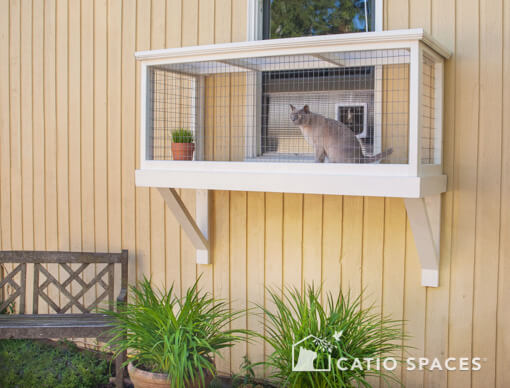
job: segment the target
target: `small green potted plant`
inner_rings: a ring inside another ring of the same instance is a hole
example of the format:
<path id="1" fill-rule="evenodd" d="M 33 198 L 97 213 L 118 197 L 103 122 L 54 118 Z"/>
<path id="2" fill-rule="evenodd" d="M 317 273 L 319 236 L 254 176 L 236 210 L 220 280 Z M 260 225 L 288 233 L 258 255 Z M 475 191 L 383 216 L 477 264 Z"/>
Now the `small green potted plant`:
<path id="1" fill-rule="evenodd" d="M 167 291 L 154 289 L 149 279 L 144 279 L 137 287 L 131 286 L 131 302 L 121 305 L 116 311 L 104 310 L 102 312 L 114 318 L 115 324 L 110 332 L 112 339 L 105 345 L 112 349 L 117 356 L 128 349 L 129 353 L 127 362 L 128 371 L 135 388 L 197 388 L 207 387 L 216 373 L 213 357 L 220 356 L 220 349 L 231 347 L 238 341 L 245 341 L 249 333 L 245 330 L 228 330 L 230 323 L 242 315 L 242 311 L 232 312 L 226 302 L 215 299 L 198 289 L 198 281 L 186 291 L 183 297 L 176 296 L 173 286 Z"/>
<path id="2" fill-rule="evenodd" d="M 173 160 L 193 160 L 193 155 L 195 148 L 193 133 L 190 129 L 180 128 L 173 131 L 171 135 L 172 139 L 171 149 L 172 153 Z"/>

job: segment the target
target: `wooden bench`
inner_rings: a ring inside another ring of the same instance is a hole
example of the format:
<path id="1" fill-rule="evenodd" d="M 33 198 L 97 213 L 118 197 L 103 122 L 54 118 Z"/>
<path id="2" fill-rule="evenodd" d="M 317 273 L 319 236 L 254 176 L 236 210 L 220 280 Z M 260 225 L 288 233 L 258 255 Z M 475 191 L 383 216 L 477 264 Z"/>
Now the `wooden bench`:
<path id="1" fill-rule="evenodd" d="M 120 264 L 121 270 L 120 292 L 117 298 L 118 303 L 127 301 L 128 264 L 128 252 L 124 250 L 120 253 L 89 253 L 33 251 L 0 251 L 0 263 L 5 269 L 7 264 L 12 264 L 12 269 L 0 276 L 0 312 L 14 302 L 18 314 L 0 314 L 0 339 L 16 338 L 21 339 L 52 338 L 97 338 L 103 341 L 108 340 L 107 331 L 112 327 L 112 320 L 108 316 L 93 312 L 98 308 L 113 309 L 115 305 L 114 292 L 115 264 Z M 24 314 L 27 300 L 27 264 L 33 264 L 33 309 L 32 314 Z M 126 357 L 125 353 L 116 359 L 116 375 L 115 382 L 117 387 L 123 387 L 123 373 L 122 364 Z M 42 298 L 47 303 L 49 311 L 53 310 L 53 314 L 39 314 L 39 302 Z M 11 292 L 6 292 L 9 285 Z M 85 271 L 91 265 L 91 270 Z"/>

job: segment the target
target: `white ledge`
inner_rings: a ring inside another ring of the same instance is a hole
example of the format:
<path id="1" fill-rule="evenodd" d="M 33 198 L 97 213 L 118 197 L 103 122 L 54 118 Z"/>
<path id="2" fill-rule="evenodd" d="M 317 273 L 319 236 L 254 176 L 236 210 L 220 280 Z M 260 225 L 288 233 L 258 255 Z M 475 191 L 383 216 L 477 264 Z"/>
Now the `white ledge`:
<path id="1" fill-rule="evenodd" d="M 315 173 L 305 173 L 295 174 L 276 172 L 267 172 L 247 171 L 243 172 L 225 171 L 202 171 L 162 170 L 150 169 L 148 170 L 136 170 L 135 181 L 137 186 L 175 188 L 246 191 L 279 192 L 365 196 L 375 196 L 413 198 L 420 198 L 441 193 L 446 191 L 446 175 L 418 177 L 408 176 L 374 176 L 338 175 Z"/>
<path id="2" fill-rule="evenodd" d="M 369 45 L 416 41 L 421 41 L 447 60 L 451 56 L 450 51 L 439 43 L 420 28 L 416 29 L 397 30 L 378 32 L 366 32 L 317 36 L 266 40 L 228 43 L 155 50 L 135 52 L 135 59 L 148 61 L 157 60 L 163 60 L 171 61 L 175 59 L 181 62 L 189 60 L 208 60 L 226 58 L 272 55 L 299 54 L 296 50 L 313 47 L 317 52 L 326 51 L 331 48 L 337 51 L 342 51 L 342 46 L 346 46 L 350 51 L 355 46 L 360 46 L 359 49 Z"/>

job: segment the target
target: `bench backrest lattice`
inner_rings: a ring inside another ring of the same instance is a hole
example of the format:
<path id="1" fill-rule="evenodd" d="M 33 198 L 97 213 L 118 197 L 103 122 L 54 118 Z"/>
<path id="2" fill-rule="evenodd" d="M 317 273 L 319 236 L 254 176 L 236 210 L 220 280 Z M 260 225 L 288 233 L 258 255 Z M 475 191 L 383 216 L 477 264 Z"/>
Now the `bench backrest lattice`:
<path id="1" fill-rule="evenodd" d="M 20 263 L 11 270 L 12 271 L 6 272 L 4 271 L 4 267 L 1 268 L 0 273 L 1 277 L 0 278 L 0 312 L 5 310 L 13 303 L 19 300 L 19 313 L 24 315 L 25 307 L 26 283 L 26 263 Z M 9 286 L 12 291 L 10 292 L 6 290 Z M 2 260 L 0 258 L 0 264 L 3 264 Z"/>
<path id="2" fill-rule="evenodd" d="M 0 264 L 6 269 L 8 264 L 13 266 L 10 271 L 4 271 L 3 277 L 0 281 L 0 295 L 4 295 L 4 299 L 0 301 L 0 312 L 15 302 L 18 314 L 25 314 L 25 302 L 27 290 L 27 264 L 33 264 L 33 314 L 39 314 L 39 302 L 43 299 L 54 313 L 61 314 L 70 312 L 93 313 L 99 307 L 113 308 L 115 299 L 114 288 L 115 264 L 121 264 L 121 281 L 120 288 L 124 291 L 127 287 L 127 250 L 120 253 L 53 252 L 45 251 L 0 251 Z"/>

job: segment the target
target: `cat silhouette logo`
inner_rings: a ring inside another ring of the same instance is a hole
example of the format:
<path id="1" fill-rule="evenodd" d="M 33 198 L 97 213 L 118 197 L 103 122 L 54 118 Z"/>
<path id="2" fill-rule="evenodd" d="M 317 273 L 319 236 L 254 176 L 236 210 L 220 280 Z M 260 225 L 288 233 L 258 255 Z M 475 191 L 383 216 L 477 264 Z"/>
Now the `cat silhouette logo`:
<path id="1" fill-rule="evenodd" d="M 292 345 L 292 371 L 309 372 L 327 372 L 331 371 L 331 348 L 332 345 L 326 340 L 309 334 L 308 336 L 297 342 Z M 316 368 L 315 364 L 318 358 L 322 361 L 322 364 L 326 363 L 326 367 L 322 368 Z M 296 361 L 296 354 L 298 351 L 297 362 Z"/>

